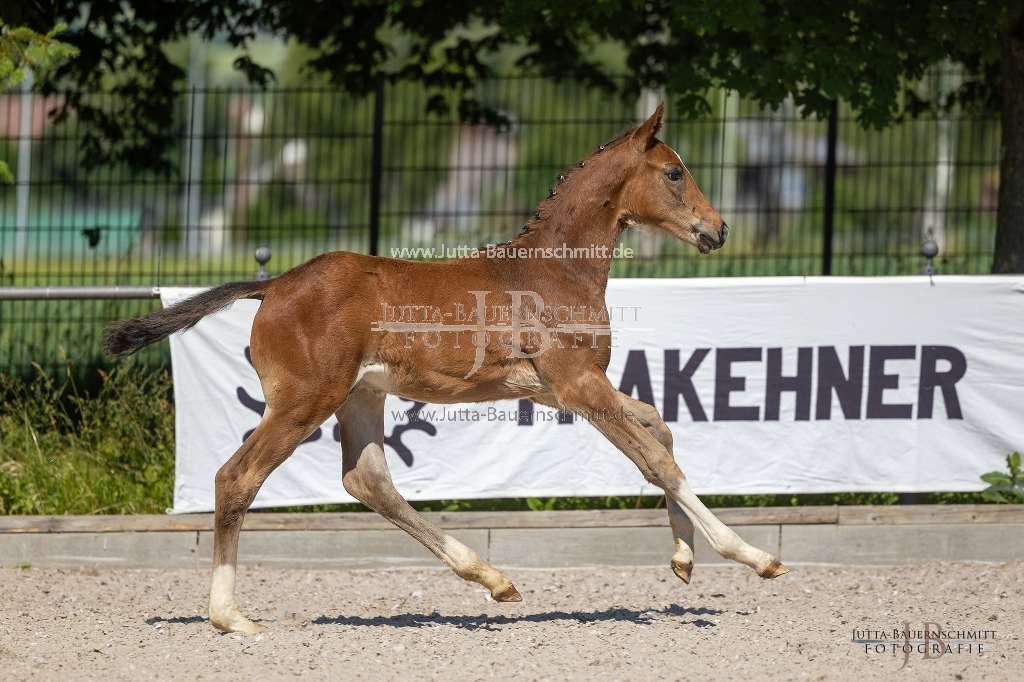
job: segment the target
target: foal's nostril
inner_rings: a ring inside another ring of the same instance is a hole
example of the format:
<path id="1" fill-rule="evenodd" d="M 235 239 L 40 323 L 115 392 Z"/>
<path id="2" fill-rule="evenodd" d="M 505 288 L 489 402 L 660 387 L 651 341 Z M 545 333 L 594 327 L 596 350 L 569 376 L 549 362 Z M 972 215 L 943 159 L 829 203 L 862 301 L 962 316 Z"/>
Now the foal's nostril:
<path id="1" fill-rule="evenodd" d="M 729 228 L 727 224 L 723 221 L 721 225 L 720 232 L 720 245 L 725 243 L 729 233 Z"/>

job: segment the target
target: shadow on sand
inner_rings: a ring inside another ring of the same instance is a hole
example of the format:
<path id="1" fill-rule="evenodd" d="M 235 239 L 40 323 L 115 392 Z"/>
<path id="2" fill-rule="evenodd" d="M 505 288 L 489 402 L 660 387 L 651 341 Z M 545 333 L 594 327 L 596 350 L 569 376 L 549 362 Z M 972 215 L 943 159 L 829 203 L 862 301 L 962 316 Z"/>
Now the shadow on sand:
<path id="1" fill-rule="evenodd" d="M 680 625 L 688 624 L 700 627 L 715 627 L 714 623 L 699 616 L 714 616 L 722 614 L 722 610 L 703 608 L 689 608 L 672 605 L 662 611 L 651 610 L 639 611 L 619 608 L 593 612 L 569 612 L 557 611 L 517 616 L 493 615 L 444 615 L 434 612 L 429 614 L 417 613 L 369 617 L 341 616 L 335 617 L 321 616 L 310 621 L 316 625 L 345 625 L 357 627 L 369 626 L 420 627 L 439 625 L 449 625 L 470 630 L 483 629 L 493 629 L 498 626 L 524 622 L 575 621 L 579 623 L 612 622 L 624 622 L 647 623 L 668 619 Z"/>
<path id="2" fill-rule="evenodd" d="M 207 617 L 197 616 L 180 616 L 171 618 L 153 617 L 149 618 L 145 621 L 147 624 L 152 626 L 158 623 L 176 624 L 199 623 L 208 622 Z"/>
<path id="3" fill-rule="evenodd" d="M 643 611 L 619 608 L 592 612 L 571 612 L 557 611 L 516 616 L 494 615 L 444 615 L 437 613 L 412 613 L 389 616 L 362 617 L 356 616 L 318 617 L 308 622 L 314 625 L 344 625 L 356 627 L 385 626 L 400 628 L 449 625 L 468 630 L 489 630 L 520 622 L 535 623 L 558 621 L 574 621 L 578 623 L 621 622 L 649 623 L 667 620 L 680 625 L 692 625 L 698 627 L 716 627 L 716 623 L 701 617 L 722 615 L 721 609 L 689 608 L 673 604 L 660 611 L 651 609 Z M 181 624 L 207 623 L 207 617 L 197 616 L 151 617 L 144 622 L 152 626 L 158 623 Z M 256 618 L 255 622 L 271 625 L 277 621 Z"/>

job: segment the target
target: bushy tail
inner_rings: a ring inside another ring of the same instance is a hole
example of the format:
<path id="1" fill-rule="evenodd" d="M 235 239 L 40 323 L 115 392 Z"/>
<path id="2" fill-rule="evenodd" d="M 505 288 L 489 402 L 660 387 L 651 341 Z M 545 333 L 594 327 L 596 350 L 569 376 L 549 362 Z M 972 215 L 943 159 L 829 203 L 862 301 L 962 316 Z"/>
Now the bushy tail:
<path id="1" fill-rule="evenodd" d="M 140 317 L 124 319 L 112 322 L 104 329 L 103 352 L 107 355 L 120 356 L 129 355 L 148 345 L 163 339 L 175 332 L 189 329 L 199 322 L 202 318 L 223 309 L 235 301 L 241 299 L 261 299 L 272 280 L 259 281 L 240 281 L 223 284 L 198 294 L 167 308 L 155 311 Z"/>

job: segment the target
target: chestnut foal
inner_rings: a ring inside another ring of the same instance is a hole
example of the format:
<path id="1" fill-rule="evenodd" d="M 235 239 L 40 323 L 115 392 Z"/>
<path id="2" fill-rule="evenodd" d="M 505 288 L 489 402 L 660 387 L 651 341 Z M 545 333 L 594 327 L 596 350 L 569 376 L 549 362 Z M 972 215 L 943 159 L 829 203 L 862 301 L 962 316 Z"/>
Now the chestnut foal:
<path id="1" fill-rule="evenodd" d="M 219 630 L 253 633 L 265 629 L 242 615 L 234 597 L 237 542 L 244 515 L 268 475 L 332 414 L 337 414 L 343 450 L 343 482 L 347 491 L 421 542 L 461 577 L 487 587 L 497 602 L 522 600 L 507 577 L 414 510 L 395 490 L 384 458 L 384 397 L 389 393 L 430 404 L 524 398 L 591 417 L 592 424 L 639 468 L 646 480 L 664 490 L 676 549 L 670 565 L 679 578 L 688 583 L 693 565 L 693 535 L 697 525 L 716 553 L 752 567 L 762 578 L 775 578 L 788 570 L 775 557 L 746 543 L 699 502 L 673 458 L 672 434 L 655 409 L 616 390 L 606 375 L 611 349 L 609 334 L 593 334 L 593 342 L 570 345 L 548 336 L 540 351 L 509 353 L 505 333 L 517 336 L 536 326 L 540 310 L 523 306 L 524 298 L 539 304 L 603 309 L 612 251 L 618 238 L 631 224 L 657 227 L 707 253 L 724 245 L 729 229 L 704 197 L 676 153 L 655 137 L 662 125 L 663 106 L 642 125 L 599 149 L 567 173 L 524 232 L 505 247 L 521 253 L 544 253 L 542 249 L 599 247 L 597 257 L 539 258 L 466 257 L 441 263 L 414 262 L 342 252 L 324 254 L 269 281 L 233 282 L 207 290 L 175 306 L 111 324 L 103 344 L 106 354 L 126 354 L 188 327 L 238 299 L 263 299 L 251 332 L 251 360 L 258 373 L 268 407 L 257 429 L 217 473 L 213 579 L 209 604 L 210 621 Z M 407 343 L 411 332 L 383 331 L 378 316 L 391 305 L 468 310 L 490 293 L 504 308 L 523 307 L 534 327 L 510 325 L 508 332 L 481 335 L 442 331 L 428 343 Z"/>

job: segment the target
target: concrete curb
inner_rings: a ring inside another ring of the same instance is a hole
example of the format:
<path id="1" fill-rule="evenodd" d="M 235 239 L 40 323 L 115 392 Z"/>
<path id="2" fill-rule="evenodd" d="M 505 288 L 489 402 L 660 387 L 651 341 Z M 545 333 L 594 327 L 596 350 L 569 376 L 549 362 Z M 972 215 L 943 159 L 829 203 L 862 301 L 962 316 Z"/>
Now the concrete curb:
<path id="1" fill-rule="evenodd" d="M 918 506 L 802 507 L 717 509 L 713 511 L 747 541 L 780 557 L 788 565 L 887 566 L 936 562 L 1000 562 L 1024 560 L 1024 505 L 922 505 Z M 573 512 L 472 512 L 432 513 L 425 515 L 498 567 L 530 569 L 612 566 L 619 567 L 665 566 L 674 549 L 665 510 L 597 510 Z M 212 554 L 212 513 L 171 516 L 0 516 L 0 567 L 29 562 L 35 567 L 60 568 L 209 568 Z M 239 549 L 239 563 L 278 568 L 360 569 L 440 567 L 438 560 L 417 542 L 376 514 L 273 514 L 253 512 L 246 516 Z M 714 553 L 698 533 L 695 550 L 697 565 L 732 565 Z"/>

